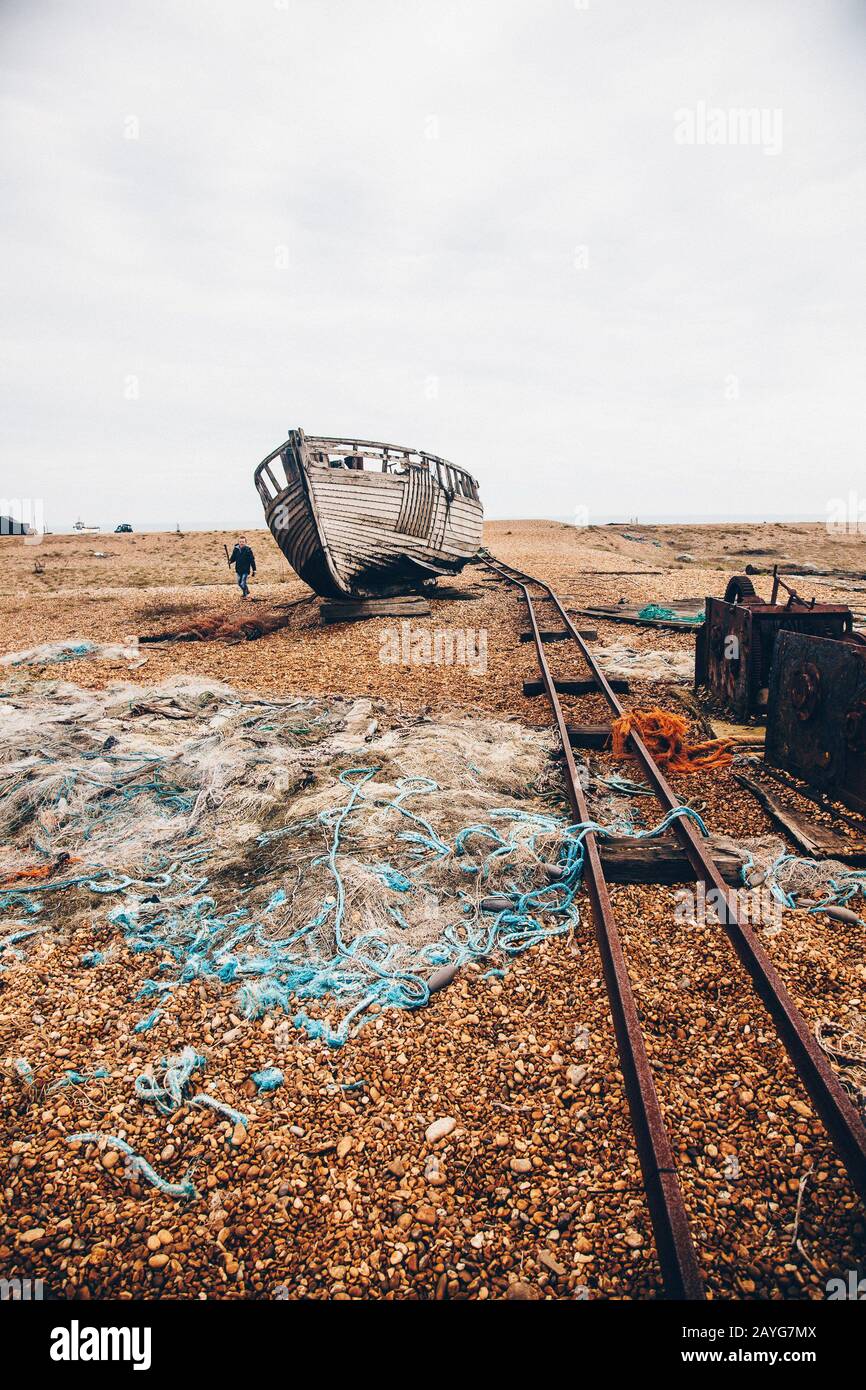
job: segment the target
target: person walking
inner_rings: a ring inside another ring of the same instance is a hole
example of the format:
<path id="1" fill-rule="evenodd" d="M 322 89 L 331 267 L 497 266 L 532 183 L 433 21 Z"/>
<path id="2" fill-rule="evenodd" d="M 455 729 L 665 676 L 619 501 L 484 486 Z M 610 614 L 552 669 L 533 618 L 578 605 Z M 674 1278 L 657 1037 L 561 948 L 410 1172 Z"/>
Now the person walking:
<path id="1" fill-rule="evenodd" d="M 245 535 L 237 539 L 231 554 L 228 558 L 229 567 L 234 566 L 238 585 L 241 591 L 242 598 L 247 599 L 249 595 L 248 581 L 250 574 L 256 575 L 256 565 L 253 552 L 247 543 Z"/>

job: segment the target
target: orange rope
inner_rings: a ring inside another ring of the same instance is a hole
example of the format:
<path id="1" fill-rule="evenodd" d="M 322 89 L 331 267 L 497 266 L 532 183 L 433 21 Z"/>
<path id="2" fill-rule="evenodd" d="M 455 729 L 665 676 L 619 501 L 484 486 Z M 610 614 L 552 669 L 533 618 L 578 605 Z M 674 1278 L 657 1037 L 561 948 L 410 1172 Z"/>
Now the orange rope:
<path id="1" fill-rule="evenodd" d="M 717 739 L 691 744 L 687 741 L 688 721 L 683 717 L 656 707 L 648 710 L 635 710 L 612 722 L 614 756 L 627 756 L 627 739 L 633 731 L 639 734 L 660 767 L 676 772 L 692 772 L 726 767 L 731 763 L 734 740 Z"/>
<path id="2" fill-rule="evenodd" d="M 63 854 L 51 863 L 45 863 L 19 870 L 10 878 L 0 884 L 0 889 L 13 888 L 16 883 L 26 880 L 31 881 L 39 881 L 49 879 L 55 875 L 59 869 L 71 863 L 80 862 L 77 858 L 71 857 L 67 854 Z"/>

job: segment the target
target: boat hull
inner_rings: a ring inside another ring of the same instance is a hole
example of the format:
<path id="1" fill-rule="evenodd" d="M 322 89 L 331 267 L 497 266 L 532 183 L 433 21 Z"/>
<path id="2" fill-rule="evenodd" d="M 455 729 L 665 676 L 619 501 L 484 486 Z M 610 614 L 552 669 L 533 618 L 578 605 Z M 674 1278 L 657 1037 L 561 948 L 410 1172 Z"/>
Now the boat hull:
<path id="1" fill-rule="evenodd" d="M 396 452 L 395 446 L 350 444 L 346 441 L 326 441 L 327 448 L 297 431 L 256 470 L 256 481 L 270 530 L 290 565 L 320 595 L 332 598 L 367 597 L 414 591 L 441 576 L 456 573 L 474 556 L 481 542 L 483 511 L 473 478 L 433 457 Z M 379 465 L 376 469 L 360 466 L 364 455 Z"/>

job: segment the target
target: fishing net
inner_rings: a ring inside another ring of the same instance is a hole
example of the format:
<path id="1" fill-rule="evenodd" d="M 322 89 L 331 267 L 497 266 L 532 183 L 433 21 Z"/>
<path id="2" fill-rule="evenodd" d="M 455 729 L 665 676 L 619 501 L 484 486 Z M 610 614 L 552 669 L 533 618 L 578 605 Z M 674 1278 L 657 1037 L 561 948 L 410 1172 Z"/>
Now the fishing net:
<path id="1" fill-rule="evenodd" d="M 694 673 L 694 655 L 691 650 L 637 649 L 624 642 L 615 642 L 607 646 L 593 648 L 593 655 L 607 675 L 613 676 L 672 683 L 690 683 Z"/>
<path id="2" fill-rule="evenodd" d="M 703 610 L 697 613 L 691 613 L 651 602 L 640 609 L 637 616 L 642 619 L 652 621 L 674 621 L 685 624 L 699 625 L 704 622 L 705 614 Z"/>
<path id="3" fill-rule="evenodd" d="M 340 1046 L 370 1006 L 416 1007 L 426 1002 L 435 972 L 479 960 L 495 969 L 510 956 L 577 924 L 576 882 L 551 882 L 548 861 L 557 858 L 567 824 L 558 808 L 550 736 L 511 722 L 465 717 L 431 721 L 366 700 L 257 700 L 218 683 L 180 677 L 149 689 L 125 684 L 91 692 L 69 684 L 20 681 L 0 703 L 0 963 L 45 924 L 103 907 L 103 921 L 137 953 L 154 953 L 158 962 L 139 994 L 153 1005 L 136 1029 L 147 1032 L 170 1005 L 172 993 L 197 978 L 217 979 L 237 990 L 237 1005 L 250 1017 L 278 1008 L 293 1012 L 295 1025 Z M 106 947 L 82 962 L 99 969 Z"/>
<path id="4" fill-rule="evenodd" d="M 807 910 L 816 911 L 827 905 L 844 906 L 856 897 L 866 895 L 866 868 L 853 869 L 839 861 L 830 859 L 818 860 L 791 854 L 780 836 L 767 835 L 727 842 L 743 857 L 743 879 L 749 886 L 766 888 L 785 907 L 807 906 Z"/>
<path id="5" fill-rule="evenodd" d="M 31 648 L 10 653 L 0 656 L 0 666 L 39 666 L 89 658 L 115 661 L 126 660 L 131 670 L 144 665 L 147 658 L 139 649 L 136 641 L 121 643 L 101 643 L 83 639 L 69 639 L 60 641 L 43 643 Z"/>
<path id="6" fill-rule="evenodd" d="M 866 1117 L 866 1018 L 858 1013 L 853 1022 L 842 1024 L 826 1019 L 820 1020 L 815 1029 L 816 1038 L 824 1051 L 835 1065 L 841 1083 Z"/>

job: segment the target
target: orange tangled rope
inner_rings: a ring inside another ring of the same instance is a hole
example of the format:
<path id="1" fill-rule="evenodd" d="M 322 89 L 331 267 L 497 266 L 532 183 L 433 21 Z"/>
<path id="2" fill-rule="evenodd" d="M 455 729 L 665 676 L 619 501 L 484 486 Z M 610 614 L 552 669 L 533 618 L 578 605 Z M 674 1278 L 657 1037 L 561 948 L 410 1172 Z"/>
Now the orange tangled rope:
<path id="1" fill-rule="evenodd" d="M 54 861 L 18 870 L 11 877 L 0 883 L 0 889 L 4 890 L 14 888 L 15 884 L 25 881 L 39 881 L 48 880 L 68 864 L 79 862 L 78 858 L 62 853 Z"/>
<path id="2" fill-rule="evenodd" d="M 635 710 L 614 721 L 612 725 L 614 756 L 627 755 L 627 739 L 633 731 L 640 735 L 658 764 L 669 771 L 686 773 L 726 767 L 732 762 L 733 740 L 715 739 L 693 744 L 687 742 L 688 722 L 685 718 L 656 707 L 648 710 Z"/>

